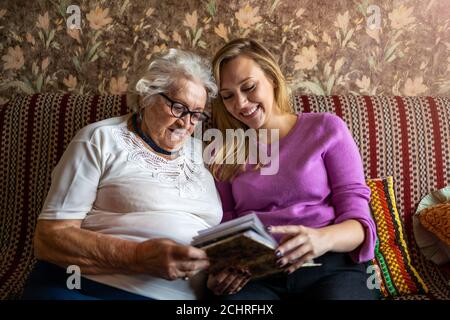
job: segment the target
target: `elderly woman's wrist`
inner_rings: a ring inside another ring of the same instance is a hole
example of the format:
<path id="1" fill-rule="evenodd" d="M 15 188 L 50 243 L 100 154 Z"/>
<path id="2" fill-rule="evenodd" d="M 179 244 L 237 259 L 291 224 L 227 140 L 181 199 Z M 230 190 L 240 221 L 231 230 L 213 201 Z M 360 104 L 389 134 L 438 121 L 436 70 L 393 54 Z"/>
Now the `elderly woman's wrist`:
<path id="1" fill-rule="evenodd" d="M 138 248 L 139 242 L 128 241 L 127 242 L 123 248 L 123 256 L 124 258 L 120 267 L 120 269 L 124 271 L 124 273 L 132 273 L 130 274 L 142 273 L 142 270 L 140 270 L 140 265 L 138 262 Z"/>

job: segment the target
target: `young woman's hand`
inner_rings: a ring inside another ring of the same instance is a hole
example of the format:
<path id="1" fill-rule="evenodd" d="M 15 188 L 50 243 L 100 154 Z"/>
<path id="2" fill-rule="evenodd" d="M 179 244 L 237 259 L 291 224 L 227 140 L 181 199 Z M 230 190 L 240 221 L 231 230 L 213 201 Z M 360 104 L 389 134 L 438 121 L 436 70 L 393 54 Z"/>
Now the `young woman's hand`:
<path id="1" fill-rule="evenodd" d="M 330 250 L 330 244 L 326 236 L 326 234 L 322 229 L 311 228 L 299 225 L 287 225 L 285 226 L 273 226 L 269 227 L 270 232 L 273 233 L 284 234 L 284 237 L 281 239 L 280 244 L 276 250 L 277 257 L 279 258 L 277 262 L 278 266 L 285 269 L 286 272 L 291 273 L 301 267 L 304 263 L 322 255 Z"/>
<path id="2" fill-rule="evenodd" d="M 350 252 L 358 248 L 365 241 L 365 230 L 363 224 L 357 220 L 350 219 L 339 223 L 320 228 L 311 228 L 299 225 L 275 226 L 269 227 L 270 232 L 275 233 L 284 234 L 276 253 L 279 259 L 279 265 L 285 269 L 289 274 L 302 266 L 306 262 L 322 255 L 329 251 L 336 252 Z"/>
<path id="3" fill-rule="evenodd" d="M 247 284 L 251 277 L 251 273 L 245 270 L 239 270 L 231 267 L 227 269 L 215 274 L 210 274 L 207 282 L 207 286 L 214 294 L 219 295 L 230 294 L 234 294 L 238 292 Z"/>

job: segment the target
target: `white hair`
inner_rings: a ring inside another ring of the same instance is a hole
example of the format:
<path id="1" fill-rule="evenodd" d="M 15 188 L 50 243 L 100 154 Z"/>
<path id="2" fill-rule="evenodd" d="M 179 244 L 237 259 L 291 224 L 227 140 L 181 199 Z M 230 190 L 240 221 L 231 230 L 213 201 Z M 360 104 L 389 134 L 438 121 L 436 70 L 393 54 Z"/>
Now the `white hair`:
<path id="1" fill-rule="evenodd" d="M 137 111 L 145 105 L 139 104 L 139 98 L 142 97 L 144 103 L 149 103 L 149 99 L 159 93 L 165 93 L 171 90 L 178 79 L 183 78 L 201 82 L 207 91 L 208 100 L 217 96 L 218 89 L 213 77 L 210 65 L 207 60 L 201 57 L 196 54 L 179 49 L 172 48 L 165 53 L 152 58 L 148 65 L 136 78 L 130 85 L 127 100 L 129 105 Z"/>

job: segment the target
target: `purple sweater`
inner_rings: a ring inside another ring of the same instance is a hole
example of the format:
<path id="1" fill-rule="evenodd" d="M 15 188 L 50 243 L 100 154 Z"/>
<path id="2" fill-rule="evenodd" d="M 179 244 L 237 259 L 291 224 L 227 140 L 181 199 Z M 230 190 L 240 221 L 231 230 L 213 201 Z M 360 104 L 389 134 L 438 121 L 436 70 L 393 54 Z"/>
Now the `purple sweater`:
<path id="1" fill-rule="evenodd" d="M 339 223 L 349 219 L 357 219 L 365 227 L 365 239 L 362 245 L 349 254 L 355 262 L 364 262 L 373 258 L 376 239 L 376 228 L 369 210 L 370 189 L 366 185 L 359 151 L 344 121 L 337 116 L 327 113 L 304 113 L 299 116 L 295 125 L 287 135 L 279 141 L 279 172 L 274 175 L 262 175 L 257 171 L 249 169 L 235 177 L 232 182 L 216 182 L 222 201 L 224 213 L 223 222 L 231 219 L 255 212 L 265 225 L 301 225 L 317 228 Z"/>

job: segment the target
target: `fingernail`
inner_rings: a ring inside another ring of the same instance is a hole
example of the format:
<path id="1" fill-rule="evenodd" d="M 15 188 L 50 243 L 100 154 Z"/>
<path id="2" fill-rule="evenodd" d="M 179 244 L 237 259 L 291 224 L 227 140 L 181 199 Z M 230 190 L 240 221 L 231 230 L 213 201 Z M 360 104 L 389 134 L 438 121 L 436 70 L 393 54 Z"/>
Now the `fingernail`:
<path id="1" fill-rule="evenodd" d="M 275 254 L 277 258 L 281 258 L 283 255 L 278 249 L 275 253 Z"/>
<path id="2" fill-rule="evenodd" d="M 271 232 L 272 228 L 271 226 L 266 226 L 265 228 L 267 232 Z"/>
<path id="3" fill-rule="evenodd" d="M 278 260 L 276 263 L 277 266 L 281 268 L 282 267 L 283 267 L 285 263 L 281 260 Z"/>

